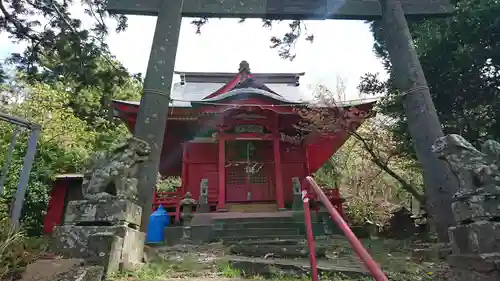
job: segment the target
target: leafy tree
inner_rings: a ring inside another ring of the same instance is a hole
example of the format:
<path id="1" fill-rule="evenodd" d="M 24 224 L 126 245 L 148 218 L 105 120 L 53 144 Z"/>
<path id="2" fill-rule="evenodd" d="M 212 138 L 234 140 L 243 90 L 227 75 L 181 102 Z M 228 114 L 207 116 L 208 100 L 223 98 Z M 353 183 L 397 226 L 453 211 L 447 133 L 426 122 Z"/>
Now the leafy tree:
<path id="1" fill-rule="evenodd" d="M 346 204 L 349 217 L 353 223 L 363 223 L 367 220 L 383 224 L 388 217 L 390 211 L 395 204 L 408 206 L 410 196 L 415 196 L 418 200 L 423 200 L 422 192 L 423 182 L 420 170 L 413 167 L 411 160 L 394 153 L 394 148 L 391 144 L 390 132 L 375 118 L 364 122 L 361 126 L 347 141 L 315 175 L 319 183 L 325 186 L 339 186 L 342 196 L 346 198 Z"/>
<path id="2" fill-rule="evenodd" d="M 497 16 L 500 12 L 500 1 L 496 0 L 475 1 L 469 0 L 455 1 L 456 14 L 450 18 L 410 23 L 410 27 L 417 51 L 429 85 L 435 106 L 443 126 L 444 132 L 460 134 L 476 145 L 487 139 L 500 140 L 500 105 L 497 101 L 500 97 L 500 32 L 500 20 Z M 392 117 L 396 121 L 391 128 L 395 135 L 401 152 L 415 157 L 409 136 L 399 93 L 393 88 L 392 79 L 381 81 L 376 74 L 366 74 L 359 88 L 365 93 L 374 94 L 387 93 L 380 103 L 380 109 L 384 114 Z M 383 59 L 386 70 L 391 70 L 384 39 L 381 35 L 382 30 L 378 23 L 374 21 L 372 28 L 376 41 L 374 48 L 378 56 Z"/>
<path id="3" fill-rule="evenodd" d="M 63 83 L 56 83 L 52 85 L 37 83 L 27 84 L 21 76 L 16 79 L 15 87 L 9 88 L 10 94 L 23 102 L 10 104 L 2 109 L 13 115 L 18 116 L 41 125 L 41 133 L 36 156 L 30 176 L 29 184 L 23 209 L 23 222 L 30 234 L 39 234 L 42 215 L 47 206 L 48 194 L 51 188 L 53 177 L 59 173 L 81 172 L 86 159 L 96 150 L 104 149 L 126 136 L 127 131 L 124 127 L 111 124 L 109 120 L 104 120 L 98 125 L 90 125 L 76 114 L 73 108 L 67 105 L 75 98 L 71 86 Z M 6 195 L 0 200 L 3 205 L 0 211 L 4 211 L 4 217 L 15 192 L 27 147 L 26 146 L 29 133 L 25 131 L 19 137 L 15 148 L 6 183 Z M 12 126 L 3 121 L 0 125 L 0 139 L 1 147 L 8 147 L 12 131 Z M 118 98 L 130 95 L 132 89 L 123 89 L 116 92 L 114 97 Z M 99 95 L 100 89 L 86 89 L 87 97 L 94 97 Z M 93 107 L 90 99 L 87 103 L 82 102 L 81 107 Z M 3 149 L 0 153 L 0 158 L 5 157 Z"/>
<path id="4" fill-rule="evenodd" d="M 409 27 L 414 40 L 416 50 L 419 56 L 438 115 L 445 133 L 459 133 L 476 145 L 487 139 L 498 139 L 500 125 L 498 121 L 500 109 L 498 102 L 499 94 L 499 53 L 500 36 L 497 31 L 500 27 L 500 22 L 497 15 L 500 11 L 500 2 L 496 0 L 475 1 L 471 0 L 453 1 L 457 12 L 450 18 L 417 22 L 410 22 Z M 399 151 L 416 159 L 409 134 L 408 125 L 402 105 L 402 96 L 394 86 L 394 80 L 392 74 L 388 81 L 380 81 L 376 74 L 366 74 L 360 86 L 360 90 L 366 93 L 386 93 L 379 105 L 382 113 L 397 121 L 391 125 Z M 434 223 L 442 240 L 446 237 L 446 226 L 454 221 L 448 216 L 449 210 L 452 191 L 434 186 L 425 190 L 434 203 L 429 210 L 435 209 L 431 216 L 440 219 Z M 376 40 L 374 50 L 383 61 L 386 69 L 391 72 L 392 68 L 388 55 L 385 41 L 382 35 L 383 30 L 378 22 L 372 22 L 372 30 Z"/>
<path id="5" fill-rule="evenodd" d="M 105 39 L 109 32 L 109 28 L 106 24 L 105 19 L 111 17 L 118 22 L 116 31 L 123 31 L 127 25 L 127 20 L 125 16 L 108 15 L 105 9 L 105 1 L 101 0 L 64 1 L 50 0 L 1 0 L 0 5 L 0 30 L 8 33 L 14 43 L 23 42 L 27 43 L 27 48 L 21 53 L 13 53 L 6 62 L 15 65 L 20 73 L 24 73 L 26 79 L 30 82 L 41 82 L 54 85 L 60 82 L 72 81 L 71 86 L 75 99 L 67 105 L 72 107 L 79 116 L 90 124 L 100 123 L 104 113 L 99 108 L 105 108 L 108 104 L 113 93 L 125 84 L 130 83 L 130 75 L 124 67 L 116 61 L 110 53 Z M 71 12 L 80 2 L 83 6 L 84 12 L 93 20 L 93 24 L 89 29 L 85 29 L 81 20 L 75 17 Z M 99 99 L 92 98 L 92 106 L 81 107 L 81 101 L 88 101 L 88 89 L 99 89 Z M 98 108 L 93 105 L 99 103 Z"/>
<path id="6" fill-rule="evenodd" d="M 5 70 L 4 69 L 4 68 L 0 62 L 0 84 L 4 83 L 7 79 L 7 75 Z"/>
<path id="7" fill-rule="evenodd" d="M 362 186 L 361 190 L 366 194 L 365 199 L 370 200 L 380 195 L 387 201 L 398 190 L 403 189 L 417 199 L 421 203 L 425 202 L 421 190 L 421 184 L 420 171 L 412 168 L 413 161 L 400 155 L 395 148 L 391 133 L 387 126 L 393 122 L 390 118 L 380 115 L 364 121 L 360 127 L 356 129 L 352 125 L 361 122 L 354 117 L 345 119 L 348 110 L 341 107 L 338 101 L 345 94 L 345 86 L 340 79 L 334 92 L 323 86 L 317 87 L 316 95 L 319 102 L 328 106 L 324 107 L 312 107 L 299 112 L 306 121 L 302 125 L 302 129 L 309 131 L 349 133 L 351 137 L 343 147 L 330 160 L 319 175 L 319 180 L 328 185 L 335 186 L 342 183 L 355 188 L 358 196 L 360 191 L 358 187 Z M 419 175 L 415 182 L 415 174 Z M 382 179 L 385 184 L 379 184 Z"/>

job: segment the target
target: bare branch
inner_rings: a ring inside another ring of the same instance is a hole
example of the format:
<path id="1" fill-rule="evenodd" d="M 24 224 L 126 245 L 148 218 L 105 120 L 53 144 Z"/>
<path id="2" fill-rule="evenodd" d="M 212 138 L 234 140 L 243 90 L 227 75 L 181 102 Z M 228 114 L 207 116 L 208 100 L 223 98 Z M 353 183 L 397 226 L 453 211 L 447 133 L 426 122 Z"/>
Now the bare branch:
<path id="1" fill-rule="evenodd" d="M 322 107 L 311 107 L 298 111 L 306 122 L 298 125 L 304 127 L 304 131 L 316 131 L 329 134 L 336 133 L 343 133 L 351 135 L 360 143 L 362 148 L 368 153 L 371 162 L 375 164 L 380 170 L 385 172 L 397 181 L 403 189 L 414 196 L 420 203 L 424 203 L 424 197 L 409 183 L 390 166 L 392 162 L 397 160 L 399 156 L 392 141 L 388 134 L 387 125 L 390 121 L 389 119 L 382 117 L 375 121 L 369 121 L 370 127 L 366 129 L 361 128 L 359 132 L 358 129 L 361 124 L 373 112 L 364 112 L 354 107 L 345 107 L 339 104 L 338 100 L 345 98 L 345 84 L 339 78 L 336 91 L 332 91 L 321 84 L 317 87 L 316 98 Z M 374 176 L 369 182 L 373 181 L 378 176 Z"/>

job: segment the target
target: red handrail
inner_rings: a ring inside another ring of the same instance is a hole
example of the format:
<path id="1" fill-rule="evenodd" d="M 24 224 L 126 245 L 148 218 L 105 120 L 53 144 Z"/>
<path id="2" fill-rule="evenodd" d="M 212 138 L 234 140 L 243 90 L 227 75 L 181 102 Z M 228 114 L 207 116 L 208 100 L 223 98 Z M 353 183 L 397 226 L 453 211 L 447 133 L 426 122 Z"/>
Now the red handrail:
<path id="1" fill-rule="evenodd" d="M 348 240 L 351 246 L 358 256 L 363 262 L 367 269 L 376 281 L 388 281 L 388 279 L 379 266 L 373 259 L 355 235 L 339 213 L 334 207 L 312 177 L 307 176 L 304 180 L 302 187 L 302 196 L 304 203 L 304 211 L 310 255 L 310 260 L 312 272 L 312 281 L 318 281 L 316 259 L 315 255 L 314 238 L 312 232 L 312 226 L 310 217 L 308 189 L 311 188 L 315 194 L 327 209 L 332 219 L 342 231 Z"/>
<path id="2" fill-rule="evenodd" d="M 311 267 L 311 271 L 312 281 L 318 281 L 318 271 L 316 258 L 315 251 L 315 244 L 314 237 L 312 229 L 312 225 L 310 211 L 309 202 L 309 198 L 306 190 L 304 189 L 302 192 L 302 196 L 304 211 L 307 238 L 309 251 L 309 258 Z"/>

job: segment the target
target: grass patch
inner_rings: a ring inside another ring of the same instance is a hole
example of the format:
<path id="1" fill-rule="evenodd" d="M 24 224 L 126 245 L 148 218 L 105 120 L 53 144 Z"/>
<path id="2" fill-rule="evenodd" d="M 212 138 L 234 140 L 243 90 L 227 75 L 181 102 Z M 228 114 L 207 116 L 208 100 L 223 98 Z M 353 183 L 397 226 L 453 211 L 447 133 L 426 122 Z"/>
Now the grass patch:
<path id="1" fill-rule="evenodd" d="M 224 278 L 241 278 L 242 274 L 242 273 L 239 269 L 233 268 L 230 264 L 226 263 L 218 266 L 218 270 Z"/>
<path id="2" fill-rule="evenodd" d="M 414 273 L 416 274 L 400 273 L 387 273 L 389 280 L 394 281 L 436 281 L 435 277 L 424 272 Z M 258 276 L 251 276 L 247 279 L 254 280 L 265 280 L 288 281 L 307 281 L 311 280 L 311 275 L 302 275 L 278 274 L 274 274 L 268 277 Z M 348 276 L 344 274 L 338 273 L 334 273 L 332 274 L 322 274 L 319 276 L 319 280 L 324 281 L 373 281 L 374 279 L 368 276 L 364 277 L 359 277 Z"/>
<path id="3" fill-rule="evenodd" d="M 9 219 L 5 218 L 0 220 L 0 280 L 14 280 L 20 278 L 26 267 L 30 263 L 38 259 L 42 255 L 44 254 L 48 247 L 47 241 L 43 238 L 35 237 L 28 237 L 22 229 L 18 229 L 11 223 Z"/>
<path id="4" fill-rule="evenodd" d="M 224 279 L 272 280 L 283 281 L 304 281 L 311 280 L 310 274 L 296 275 L 279 272 L 264 277 L 259 275 L 242 277 L 243 276 L 241 271 L 232 267 L 228 262 L 221 262 L 214 265 L 200 264 L 193 260 L 174 261 L 156 260 L 135 271 L 125 272 L 111 277 L 107 280 L 118 281 L 166 280 L 176 278 L 203 277 L 207 279 L 217 280 Z M 435 280 L 434 272 L 421 268 L 408 272 L 402 273 L 386 272 L 391 281 L 428 281 Z M 355 277 L 349 276 L 339 273 L 331 274 L 320 274 L 319 279 L 323 281 L 373 281 L 372 277 Z"/>
<path id="5" fill-rule="evenodd" d="M 109 277 L 108 280 L 119 281 L 160 280 L 164 280 L 172 278 L 193 277 L 201 277 L 213 271 L 213 265 L 200 263 L 195 259 L 190 257 L 186 257 L 183 259 L 178 261 L 174 260 L 166 260 L 158 259 L 146 264 L 142 267 L 135 270 L 122 272 Z"/>

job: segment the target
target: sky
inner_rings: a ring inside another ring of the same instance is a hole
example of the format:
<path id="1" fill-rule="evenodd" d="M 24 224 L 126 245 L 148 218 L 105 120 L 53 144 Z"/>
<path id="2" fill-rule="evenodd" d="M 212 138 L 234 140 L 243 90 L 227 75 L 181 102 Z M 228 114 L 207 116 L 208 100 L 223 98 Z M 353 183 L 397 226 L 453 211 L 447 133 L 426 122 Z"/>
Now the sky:
<path id="1" fill-rule="evenodd" d="M 281 59 L 276 50 L 269 48 L 270 43 L 269 39 L 273 36 L 281 37 L 288 29 L 288 22 L 283 22 L 273 25 L 272 29 L 263 28 L 260 20 L 254 19 L 239 23 L 237 19 L 211 19 L 202 29 L 200 34 L 196 34 L 194 26 L 189 23 L 193 19 L 183 18 L 175 66 L 176 71 L 215 72 L 236 72 L 240 61 L 244 60 L 248 61 L 252 72 L 303 72 L 307 73 L 300 81 L 306 92 L 319 83 L 332 88 L 336 87 L 339 76 L 346 85 L 346 100 L 359 99 L 359 94 L 357 88 L 360 78 L 365 72 L 380 73 L 382 77 L 387 77 L 380 60 L 373 53 L 373 38 L 366 23 L 359 21 L 340 20 L 318 21 L 306 21 L 307 32 L 315 36 L 313 44 L 301 39 L 297 44 L 296 49 L 297 58 L 292 61 Z M 112 54 L 132 73 L 145 73 L 155 28 L 156 17 L 144 16 L 129 16 L 129 27 L 125 32 L 110 34 L 107 39 Z M 21 52 L 24 46 L 10 43 L 7 34 L 0 33 L 0 59 L 13 52 Z M 92 23 L 77 8 L 73 13 L 83 20 L 84 26 Z"/>

